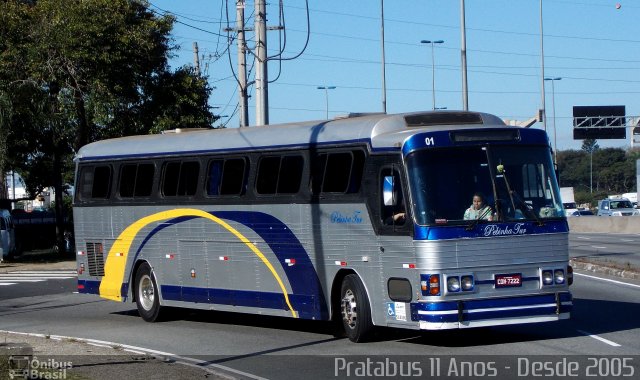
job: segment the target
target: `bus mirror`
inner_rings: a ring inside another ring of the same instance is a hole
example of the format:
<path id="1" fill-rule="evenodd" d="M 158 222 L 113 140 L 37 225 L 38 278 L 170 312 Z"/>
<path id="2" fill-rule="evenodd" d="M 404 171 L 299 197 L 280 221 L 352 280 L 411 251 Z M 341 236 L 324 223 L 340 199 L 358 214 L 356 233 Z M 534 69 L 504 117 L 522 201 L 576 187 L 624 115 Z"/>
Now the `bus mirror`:
<path id="1" fill-rule="evenodd" d="M 385 206 L 394 206 L 397 204 L 397 200 L 394 195 L 395 191 L 394 186 L 394 176 L 385 176 L 383 183 L 383 201 Z"/>

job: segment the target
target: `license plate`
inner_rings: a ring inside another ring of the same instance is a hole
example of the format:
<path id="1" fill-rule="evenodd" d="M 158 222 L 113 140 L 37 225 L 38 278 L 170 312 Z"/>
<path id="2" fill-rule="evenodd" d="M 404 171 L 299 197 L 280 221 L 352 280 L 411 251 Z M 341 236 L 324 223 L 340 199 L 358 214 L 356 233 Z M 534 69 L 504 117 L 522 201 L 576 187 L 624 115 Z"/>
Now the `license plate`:
<path id="1" fill-rule="evenodd" d="M 522 286 L 522 275 L 518 273 L 519 274 L 501 274 L 495 276 L 495 288 L 512 287 L 518 287 Z"/>

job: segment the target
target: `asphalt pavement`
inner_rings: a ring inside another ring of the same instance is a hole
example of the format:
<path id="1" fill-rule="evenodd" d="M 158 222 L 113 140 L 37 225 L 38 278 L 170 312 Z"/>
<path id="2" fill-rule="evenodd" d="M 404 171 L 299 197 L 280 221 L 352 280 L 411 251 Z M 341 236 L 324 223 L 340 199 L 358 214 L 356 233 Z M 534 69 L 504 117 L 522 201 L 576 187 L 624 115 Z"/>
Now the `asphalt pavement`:
<path id="1" fill-rule="evenodd" d="M 25 334 L 0 330 L 0 379 L 19 378 L 16 371 L 22 371 L 26 362 L 32 370 L 39 371 L 37 376 L 29 378 L 64 378 L 102 380 L 111 380 L 121 378 L 155 379 L 159 378 L 176 379 L 227 379 L 234 378 L 227 374 L 199 367 L 177 358 L 170 357 L 157 352 L 152 352 L 108 342 L 84 340 L 79 338 L 39 334 Z M 48 250 L 27 252 L 11 261 L 0 262 L 0 274 L 29 271 L 67 271 L 76 269 L 75 257 L 61 257 Z M 3 291 L 9 291 L 9 287 L 4 287 Z"/>
<path id="2" fill-rule="evenodd" d="M 152 352 L 105 342 L 81 340 L 71 337 L 17 334 L 0 330 L 0 379 L 7 378 L 9 366 L 14 366 L 15 362 L 8 363 L 8 357 L 20 357 L 25 352 L 40 363 L 45 363 L 58 368 L 47 369 L 58 374 L 62 371 L 79 379 L 98 379 L 129 378 L 133 374 L 140 379 L 152 378 L 191 379 L 222 379 L 237 378 L 233 374 L 202 368 L 178 358 L 167 357 L 158 352 Z M 633 248 L 621 248 L 616 245 L 617 240 L 628 244 L 635 241 L 640 242 L 640 235 L 592 234 L 571 234 L 570 239 L 570 249 L 571 263 L 575 270 L 633 279 L 640 279 L 640 252 Z M 27 252 L 13 261 L 0 263 L 0 273 L 44 270 L 51 271 L 76 270 L 75 258 L 58 256 L 48 251 Z"/>

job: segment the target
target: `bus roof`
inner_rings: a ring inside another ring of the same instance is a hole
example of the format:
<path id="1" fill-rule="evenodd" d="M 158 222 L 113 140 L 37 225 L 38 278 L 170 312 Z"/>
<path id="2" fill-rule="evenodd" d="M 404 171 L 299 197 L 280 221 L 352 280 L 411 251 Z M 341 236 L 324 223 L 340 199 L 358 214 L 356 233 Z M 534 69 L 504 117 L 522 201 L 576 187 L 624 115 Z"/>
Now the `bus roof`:
<path id="1" fill-rule="evenodd" d="M 399 150 L 404 140 L 417 132 L 484 127 L 505 127 L 505 123 L 498 117 L 485 113 L 458 111 L 438 111 L 394 114 L 365 114 L 335 118 L 331 120 L 313 121 L 243 128 L 181 130 L 170 131 L 160 134 L 131 136 L 111 139 L 95 142 L 82 147 L 76 156 L 76 160 L 84 160 L 149 156 L 214 152 L 246 151 L 278 148 L 291 149 L 312 145 L 326 145 L 340 143 L 358 143 L 367 144 L 373 150 Z"/>

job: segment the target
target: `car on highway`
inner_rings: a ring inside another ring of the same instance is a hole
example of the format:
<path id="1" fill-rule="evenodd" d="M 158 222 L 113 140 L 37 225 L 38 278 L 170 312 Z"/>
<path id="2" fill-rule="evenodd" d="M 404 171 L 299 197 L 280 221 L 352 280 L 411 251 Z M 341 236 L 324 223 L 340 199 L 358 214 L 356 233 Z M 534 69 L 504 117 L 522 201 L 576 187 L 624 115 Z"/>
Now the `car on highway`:
<path id="1" fill-rule="evenodd" d="M 569 213 L 568 211 L 567 216 L 568 217 L 589 216 L 594 216 L 595 214 L 590 210 L 585 209 L 581 210 L 575 210 Z"/>
<path id="2" fill-rule="evenodd" d="M 636 216 L 640 215 L 640 210 L 634 208 L 633 204 L 628 199 L 624 198 L 609 198 L 598 201 L 598 207 L 597 216 Z"/>

